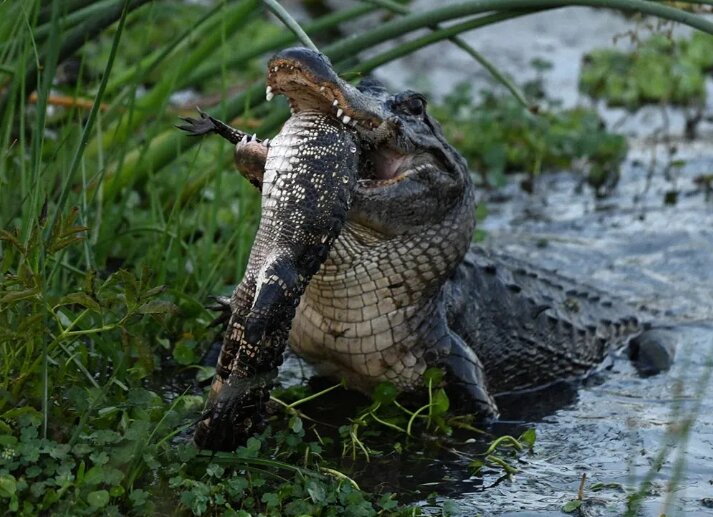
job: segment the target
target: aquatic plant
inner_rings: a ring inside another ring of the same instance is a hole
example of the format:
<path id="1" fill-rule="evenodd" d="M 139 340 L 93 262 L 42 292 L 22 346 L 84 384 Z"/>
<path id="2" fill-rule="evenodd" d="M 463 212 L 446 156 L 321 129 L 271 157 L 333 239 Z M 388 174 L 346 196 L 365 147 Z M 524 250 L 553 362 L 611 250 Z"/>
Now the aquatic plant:
<path id="1" fill-rule="evenodd" d="M 579 82 L 580 91 L 596 99 L 604 99 L 609 106 L 619 106 L 634 110 L 646 104 L 670 104 L 686 106 L 697 106 L 705 104 L 705 76 L 713 67 L 713 37 L 697 33 L 688 38 L 676 40 L 661 34 L 655 35 L 642 42 L 632 51 L 609 49 L 596 50 L 585 56 Z"/>
<path id="2" fill-rule="evenodd" d="M 458 86 L 444 98 L 444 102 L 434 108 L 450 141 L 466 157 L 471 168 L 480 175 L 484 185 L 501 186 L 506 180 L 506 173 L 523 172 L 535 176 L 541 173 L 562 170 L 581 170 L 597 194 L 604 194 L 616 184 L 620 164 L 626 156 L 628 147 L 625 137 L 608 131 L 595 110 L 584 108 L 560 109 L 552 99 L 537 98 L 541 111 L 536 115 L 522 108 L 512 96 L 485 91 L 479 101 L 468 82 Z M 528 84 L 523 91 L 542 91 L 538 84 Z"/>

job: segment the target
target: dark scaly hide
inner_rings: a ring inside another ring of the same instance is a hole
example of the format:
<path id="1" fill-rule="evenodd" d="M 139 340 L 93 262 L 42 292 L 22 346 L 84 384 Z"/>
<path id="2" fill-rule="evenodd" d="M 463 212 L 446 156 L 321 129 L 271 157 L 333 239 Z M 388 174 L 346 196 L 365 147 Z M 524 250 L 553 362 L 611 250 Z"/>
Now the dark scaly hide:
<path id="1" fill-rule="evenodd" d="M 308 281 L 318 270 L 345 221 L 357 180 L 358 150 L 350 131 L 332 117 L 316 112 L 301 112 L 288 120 L 268 149 L 262 188 L 262 215 L 244 277 L 233 293 L 230 302 L 231 313 L 205 412 L 194 436 L 195 443 L 202 448 L 233 450 L 259 428 L 271 387 L 287 343 L 287 335 L 298 303 Z"/>

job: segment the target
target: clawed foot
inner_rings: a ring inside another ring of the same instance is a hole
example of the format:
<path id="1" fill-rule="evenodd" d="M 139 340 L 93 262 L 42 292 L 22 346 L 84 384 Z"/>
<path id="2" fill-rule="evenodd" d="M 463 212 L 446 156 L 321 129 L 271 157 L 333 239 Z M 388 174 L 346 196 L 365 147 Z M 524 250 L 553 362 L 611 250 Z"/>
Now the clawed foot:
<path id="1" fill-rule="evenodd" d="M 180 117 L 186 124 L 176 125 L 177 128 L 186 132 L 190 136 L 199 136 L 214 133 L 219 135 L 233 144 L 237 144 L 240 142 L 249 138 L 248 134 L 225 123 L 220 120 L 213 117 L 197 108 L 200 115 L 200 119 L 196 119 L 189 117 Z M 253 135 L 253 141 L 262 142 Z"/>
<path id="2" fill-rule="evenodd" d="M 445 371 L 447 384 L 446 390 L 454 405 L 461 410 L 471 411 L 477 415 L 479 419 L 486 421 L 497 419 L 499 415 L 497 404 L 488 390 L 486 378 L 482 364 L 474 351 L 457 336 L 451 333 L 451 349 L 449 355 L 440 362 Z"/>
<path id="3" fill-rule="evenodd" d="M 193 441 L 198 448 L 219 451 L 233 451 L 238 447 L 245 444 L 248 438 L 263 429 L 264 425 L 265 406 L 269 399 L 269 391 L 277 374 L 277 370 L 273 369 L 266 372 L 262 372 L 248 378 L 238 378 L 233 374 L 224 382 L 220 382 L 217 390 L 215 382 L 206 407 L 196 428 Z"/>
<path id="4" fill-rule="evenodd" d="M 200 119 L 196 119 L 189 117 L 178 117 L 186 123 L 184 124 L 174 126 L 186 132 L 191 136 L 200 136 L 211 133 L 217 132 L 217 126 L 212 117 L 198 108 L 197 109 L 200 115 Z"/>
<path id="5" fill-rule="evenodd" d="M 230 317 L 232 310 L 230 303 L 230 297 L 224 296 L 212 296 L 209 298 L 215 302 L 213 305 L 206 305 L 207 310 L 215 311 L 221 313 L 207 326 L 210 328 L 221 325 L 222 326 L 226 325 Z"/>

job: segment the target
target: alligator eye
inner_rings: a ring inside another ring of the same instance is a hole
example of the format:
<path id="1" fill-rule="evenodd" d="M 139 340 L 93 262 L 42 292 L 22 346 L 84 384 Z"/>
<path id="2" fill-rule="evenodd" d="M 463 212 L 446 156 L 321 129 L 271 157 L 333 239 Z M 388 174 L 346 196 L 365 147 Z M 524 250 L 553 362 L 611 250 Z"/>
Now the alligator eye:
<path id="1" fill-rule="evenodd" d="M 400 112 L 413 116 L 420 117 L 424 114 L 426 106 L 426 100 L 424 96 L 420 94 L 411 92 L 407 92 L 402 94 L 400 94 L 395 100 L 395 104 Z"/>
<path id="2" fill-rule="evenodd" d="M 425 108 L 425 100 L 421 95 L 415 96 L 406 99 L 402 106 L 405 111 L 414 116 L 420 116 L 424 114 Z"/>

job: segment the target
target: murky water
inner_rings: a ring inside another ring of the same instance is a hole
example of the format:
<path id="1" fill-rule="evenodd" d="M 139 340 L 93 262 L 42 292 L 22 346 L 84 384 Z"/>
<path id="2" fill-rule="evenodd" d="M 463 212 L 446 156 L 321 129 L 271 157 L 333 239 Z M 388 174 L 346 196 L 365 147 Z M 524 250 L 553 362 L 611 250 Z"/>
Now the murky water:
<path id="1" fill-rule="evenodd" d="M 532 64 L 533 60 L 549 63 L 551 68 L 542 73 L 543 85 L 548 97 L 561 102 L 564 108 L 580 104 L 589 105 L 593 102 L 578 92 L 578 83 L 583 55 L 595 48 L 615 47 L 623 51 L 636 49 L 628 35 L 635 34 L 643 41 L 654 31 L 671 31 L 675 37 L 685 37 L 693 31 L 686 26 L 668 23 L 661 24 L 659 20 L 650 18 L 625 17 L 613 10 L 578 7 L 570 7 L 551 10 L 510 20 L 462 34 L 461 37 L 479 51 L 499 69 L 520 85 L 539 76 Z M 475 92 L 498 85 L 489 74 L 467 54 L 449 42 L 440 42 L 378 69 L 374 74 L 396 89 L 414 89 L 428 93 L 431 98 L 439 98 L 450 92 L 455 85 L 462 82 L 470 82 Z M 634 136 L 650 135 L 666 130 L 673 134 L 682 134 L 688 114 L 686 110 L 667 107 L 647 106 L 632 114 L 621 108 L 608 108 L 602 103 L 596 103 L 600 114 L 610 127 L 616 125 L 618 132 Z M 704 111 L 708 114 L 713 113 L 713 80 L 707 83 L 707 101 Z M 416 0 L 411 5 L 413 10 L 432 8 L 441 4 L 432 0 Z M 713 131 L 713 125 L 710 120 L 704 120 L 699 126 L 699 132 L 710 135 Z"/>
<path id="2" fill-rule="evenodd" d="M 508 418 L 532 419 L 539 437 L 536 453 L 513 483 L 463 499 L 463 512 L 486 508 L 485 514 L 522 511 L 526 514 L 556 510 L 576 493 L 580 476 L 586 471 L 589 482 L 616 483 L 630 489 L 638 486 L 660 452 L 674 441 L 667 433 L 697 412 L 687 445 L 678 443 L 654 478 L 654 492 L 644 500 L 645 515 L 713 515 L 713 509 L 704 505 L 703 499 L 713 497 L 713 383 L 706 382 L 713 364 L 713 205 L 692 181 L 697 175 L 712 170 L 713 148 L 697 145 L 680 149 L 679 154 L 687 163 L 667 179 L 665 163 L 651 167 L 649 148 L 635 149 L 622 172 L 621 182 L 612 197 L 597 202 L 586 189 L 578 193 L 579 178 L 565 174 L 542 177 L 537 183 L 535 195 L 522 194 L 514 184 L 496 196 L 500 202 L 488 202 L 491 214 L 482 226 L 490 232 L 487 244 L 624 296 L 635 305 L 643 304 L 664 312 L 660 320 L 674 322 L 678 354 L 670 372 L 642 379 L 625 357 L 614 358 L 611 368 L 597 376 L 597 381 L 581 388 L 573 399 L 551 412 L 530 416 L 529 405 L 512 401 Z M 617 515 L 625 508 L 626 494 L 617 488 L 591 494 L 601 501 L 590 509 L 594 514 Z M 668 484 L 675 477 L 678 461 L 684 461 L 683 472 L 672 492 Z M 666 192 L 678 191 L 677 205 L 664 204 Z"/>

